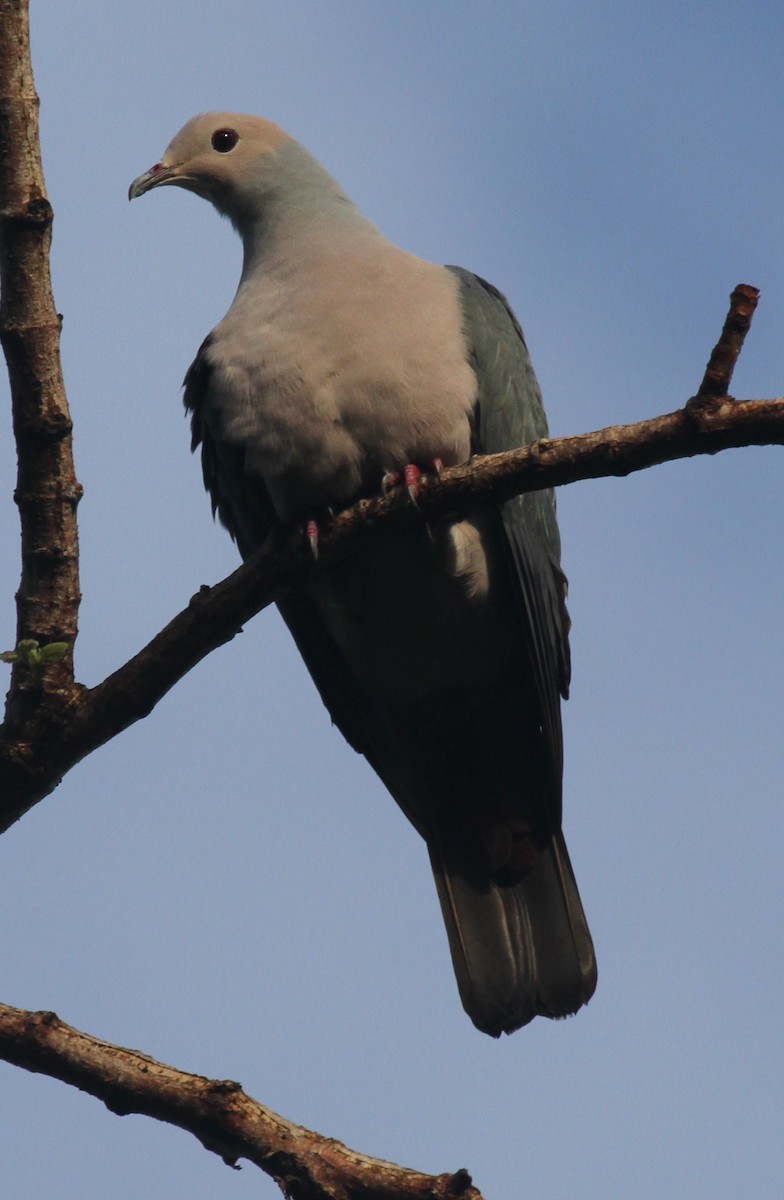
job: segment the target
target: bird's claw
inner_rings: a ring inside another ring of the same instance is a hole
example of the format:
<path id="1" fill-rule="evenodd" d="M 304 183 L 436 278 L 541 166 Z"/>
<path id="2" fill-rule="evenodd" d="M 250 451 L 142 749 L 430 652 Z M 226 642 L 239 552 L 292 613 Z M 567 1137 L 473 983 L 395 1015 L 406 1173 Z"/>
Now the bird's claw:
<path id="1" fill-rule="evenodd" d="M 416 465 L 408 464 L 404 468 L 403 475 L 404 481 L 409 497 L 413 504 L 417 504 L 420 489 L 421 471 Z"/>
<path id="2" fill-rule="evenodd" d="M 383 475 L 381 483 L 382 494 L 385 496 L 402 482 L 406 488 L 409 498 L 413 504 L 417 504 L 420 489 L 420 485 L 423 474 L 419 466 L 409 463 L 404 466 L 402 471 L 388 471 Z M 437 478 L 440 478 L 443 471 L 443 463 L 440 458 L 434 457 L 427 464 Z"/>
<path id="3" fill-rule="evenodd" d="M 318 561 L 319 553 L 318 547 L 319 537 L 319 532 L 318 525 L 315 519 L 310 518 L 305 521 L 305 533 L 310 549 L 314 561 Z"/>

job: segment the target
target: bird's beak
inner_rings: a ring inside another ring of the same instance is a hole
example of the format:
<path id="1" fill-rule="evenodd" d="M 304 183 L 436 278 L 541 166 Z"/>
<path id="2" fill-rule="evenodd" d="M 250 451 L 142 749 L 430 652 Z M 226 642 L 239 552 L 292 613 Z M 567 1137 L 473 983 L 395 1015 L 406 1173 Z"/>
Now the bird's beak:
<path id="1" fill-rule="evenodd" d="M 155 187 L 170 183 L 177 183 L 179 164 L 167 165 L 159 162 L 133 181 L 130 186 L 128 196 L 130 200 L 138 197 Z"/>

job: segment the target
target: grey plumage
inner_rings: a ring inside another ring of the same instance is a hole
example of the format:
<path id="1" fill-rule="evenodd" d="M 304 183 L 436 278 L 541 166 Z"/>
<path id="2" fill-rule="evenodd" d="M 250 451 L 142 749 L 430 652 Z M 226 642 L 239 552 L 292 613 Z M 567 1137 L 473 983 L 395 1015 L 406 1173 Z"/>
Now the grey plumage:
<path id="1" fill-rule="evenodd" d="M 590 998 L 597 980 L 593 948 L 561 831 L 562 744 L 559 702 L 569 683 L 568 619 L 553 496 L 542 492 L 519 497 L 499 508 L 468 512 L 379 543 L 367 553 L 315 574 L 310 582 L 281 598 L 278 604 L 332 718 L 356 751 L 363 753 L 427 843 L 463 1005 L 478 1028 L 497 1036 L 535 1017 L 571 1014 Z M 161 183 L 178 183 L 213 201 L 237 226 L 246 248 L 243 275 L 232 309 L 203 344 L 186 377 L 184 394 L 213 506 L 247 557 L 276 525 L 377 492 L 384 473 L 439 458 L 446 464 L 528 443 L 548 433 L 541 398 L 521 330 L 500 293 L 466 270 L 435 267 L 389 245 L 307 153 L 269 123 L 233 114 L 207 114 L 190 122 L 171 144 L 162 162 L 131 185 L 133 196 Z"/>

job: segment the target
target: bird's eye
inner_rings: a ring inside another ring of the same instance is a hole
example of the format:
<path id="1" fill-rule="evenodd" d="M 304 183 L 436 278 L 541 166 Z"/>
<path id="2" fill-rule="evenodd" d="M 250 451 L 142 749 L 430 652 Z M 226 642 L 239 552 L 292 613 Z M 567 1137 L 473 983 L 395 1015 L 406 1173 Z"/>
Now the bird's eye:
<path id="1" fill-rule="evenodd" d="M 211 144 L 214 150 L 220 153 L 227 153 L 235 147 L 239 140 L 239 135 L 234 129 L 228 128 L 222 128 L 213 132 L 211 139 Z"/>

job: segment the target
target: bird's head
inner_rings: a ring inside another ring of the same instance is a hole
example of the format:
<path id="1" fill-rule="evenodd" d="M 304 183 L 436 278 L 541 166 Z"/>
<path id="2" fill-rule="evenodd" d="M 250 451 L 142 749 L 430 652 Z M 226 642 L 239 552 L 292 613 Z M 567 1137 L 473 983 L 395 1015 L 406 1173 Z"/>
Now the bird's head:
<path id="1" fill-rule="evenodd" d="M 226 112 L 212 112 L 193 117 L 171 141 L 160 161 L 131 183 L 129 200 L 163 185 L 180 186 L 211 202 L 221 215 L 228 217 L 244 241 L 247 267 L 255 261 L 273 231 L 309 225 L 319 229 L 360 222 L 368 225 L 336 182 L 300 144 L 271 122 L 258 117 Z"/>
<path id="2" fill-rule="evenodd" d="M 154 188 L 166 185 L 175 185 L 191 191 L 214 204 L 219 211 L 231 216 L 241 202 L 243 193 L 260 191 L 264 169 L 282 145 L 292 141 L 278 126 L 262 118 L 226 112 L 213 112 L 198 115 L 190 120 L 171 141 L 160 161 L 133 181 L 129 190 L 129 199 L 134 199 Z"/>

